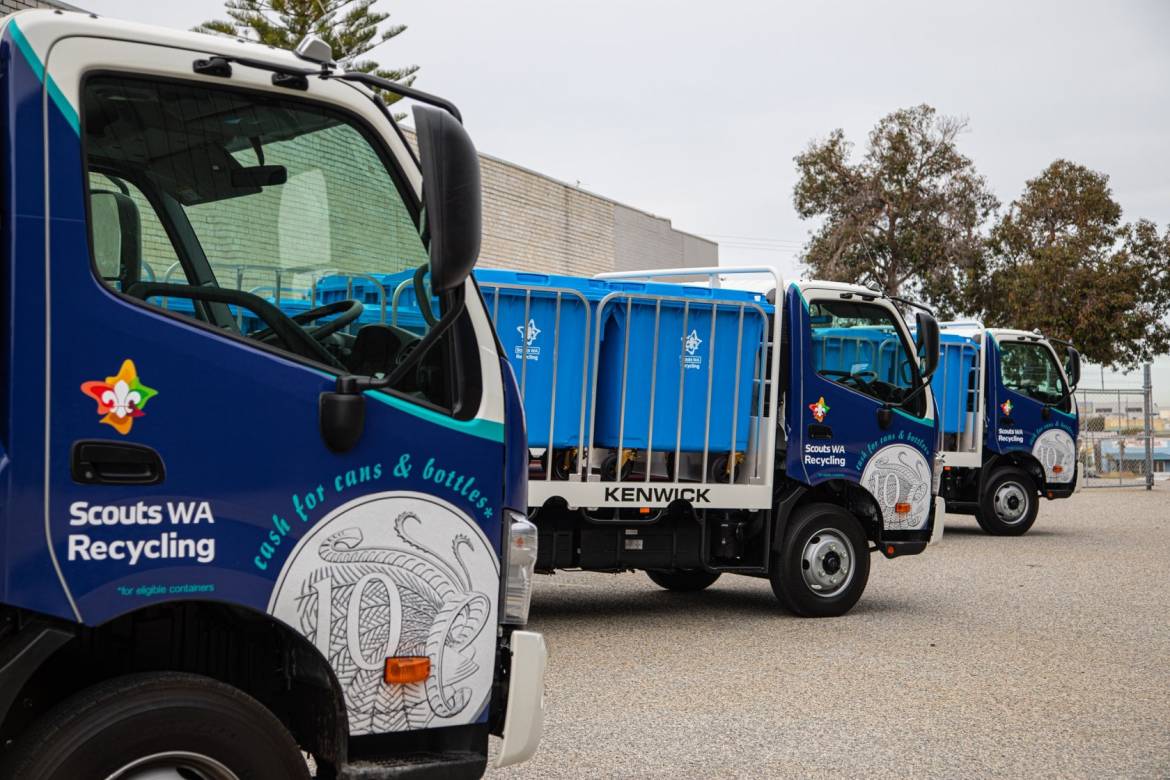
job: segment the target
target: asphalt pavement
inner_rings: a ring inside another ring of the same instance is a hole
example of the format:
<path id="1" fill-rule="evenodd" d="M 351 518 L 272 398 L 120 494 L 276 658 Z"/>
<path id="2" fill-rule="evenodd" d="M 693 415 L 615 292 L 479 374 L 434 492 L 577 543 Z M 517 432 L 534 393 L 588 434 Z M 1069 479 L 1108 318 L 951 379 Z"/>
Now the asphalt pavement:
<path id="1" fill-rule="evenodd" d="M 520 767 L 488 773 L 496 778 L 947 777 L 1170 777 L 1170 485 L 1161 482 L 1152 493 L 1137 489 L 1083 490 L 1070 499 L 1043 503 L 1035 527 L 1022 538 L 990 538 L 969 518 L 950 516 L 943 541 L 921 555 L 888 561 L 875 555 L 868 589 L 852 612 L 838 619 L 796 619 L 780 609 L 766 580 L 726 575 L 705 592 L 685 595 L 662 591 L 639 572 L 616 575 L 570 572 L 538 577 L 529 626 L 544 633 L 551 651 L 546 686 L 547 722 L 538 756 Z"/>

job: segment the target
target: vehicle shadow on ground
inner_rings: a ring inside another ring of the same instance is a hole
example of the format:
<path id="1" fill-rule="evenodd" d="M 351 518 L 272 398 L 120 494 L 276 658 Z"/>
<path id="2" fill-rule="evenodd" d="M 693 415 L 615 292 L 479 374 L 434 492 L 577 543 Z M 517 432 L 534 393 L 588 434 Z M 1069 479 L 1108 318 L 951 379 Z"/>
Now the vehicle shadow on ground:
<path id="1" fill-rule="evenodd" d="M 769 590 L 753 590 L 715 585 L 710 589 L 697 593 L 676 593 L 646 590 L 615 592 L 585 587 L 562 591 L 544 590 L 534 594 L 530 621 L 538 628 L 583 618 L 604 619 L 609 627 L 625 621 L 644 626 L 647 616 L 683 622 L 701 620 L 710 615 L 749 617 L 801 621 L 806 620 L 787 611 Z M 847 615 L 895 613 L 913 610 L 915 606 L 887 599 L 868 598 L 864 595 Z"/>
<path id="2" fill-rule="evenodd" d="M 948 524 L 945 528 L 943 538 L 954 535 L 955 536 L 985 537 L 991 540 L 1002 538 L 1019 538 L 1017 537 L 995 537 L 985 532 L 977 525 L 965 525 L 953 526 Z M 1058 537 L 1069 535 L 1066 530 L 1050 528 L 1034 528 L 1025 533 L 1024 537 Z"/>

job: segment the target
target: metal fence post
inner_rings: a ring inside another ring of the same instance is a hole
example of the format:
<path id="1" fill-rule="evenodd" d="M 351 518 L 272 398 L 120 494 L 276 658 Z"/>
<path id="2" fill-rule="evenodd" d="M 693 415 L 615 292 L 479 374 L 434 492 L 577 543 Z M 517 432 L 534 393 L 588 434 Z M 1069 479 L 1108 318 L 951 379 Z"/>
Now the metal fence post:
<path id="1" fill-rule="evenodd" d="M 1147 492 L 1152 490 L 1154 480 L 1153 463 L 1153 422 L 1152 385 L 1152 365 L 1148 362 L 1143 369 L 1143 396 L 1144 418 L 1145 452 L 1145 479 Z"/>

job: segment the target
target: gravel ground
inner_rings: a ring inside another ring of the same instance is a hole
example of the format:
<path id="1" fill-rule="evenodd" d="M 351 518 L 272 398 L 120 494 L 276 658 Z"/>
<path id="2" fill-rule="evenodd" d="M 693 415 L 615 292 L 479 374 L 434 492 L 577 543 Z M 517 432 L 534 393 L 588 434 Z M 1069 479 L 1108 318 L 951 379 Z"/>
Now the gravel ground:
<path id="1" fill-rule="evenodd" d="M 538 578 L 530 626 L 546 635 L 550 651 L 545 738 L 535 759 L 519 767 L 488 773 L 493 777 L 660 777 L 925 776 L 1170 777 L 1170 485 L 1162 483 L 1151 493 L 1134 489 L 1085 490 L 1068 500 L 1044 503 L 1031 533 L 1017 539 L 989 538 L 968 518 L 951 516 L 943 541 L 919 556 L 887 561 L 876 556 L 867 592 L 848 616 L 806 621 L 780 611 L 766 581 L 726 575 L 706 592 L 686 596 L 661 591 L 640 573 L 617 575 L 565 572 Z"/>

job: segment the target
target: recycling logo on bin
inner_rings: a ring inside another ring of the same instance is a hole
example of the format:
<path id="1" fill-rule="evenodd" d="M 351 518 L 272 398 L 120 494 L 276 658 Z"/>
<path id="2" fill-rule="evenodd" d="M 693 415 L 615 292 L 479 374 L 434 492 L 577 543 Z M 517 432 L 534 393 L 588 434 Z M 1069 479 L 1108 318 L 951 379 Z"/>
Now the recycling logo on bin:
<path id="1" fill-rule="evenodd" d="M 516 329 L 524 343 L 515 345 L 514 353 L 515 359 L 523 359 L 526 355 L 528 360 L 539 360 L 541 350 L 539 346 L 535 346 L 534 343 L 542 332 L 533 318 L 529 320 L 527 326 L 522 324 L 517 326 Z"/>
<path id="2" fill-rule="evenodd" d="M 698 336 L 696 329 L 692 329 L 689 335 L 682 338 L 684 349 L 684 353 L 682 358 L 685 369 L 702 369 L 702 355 L 698 354 L 700 347 L 704 341 Z"/>

